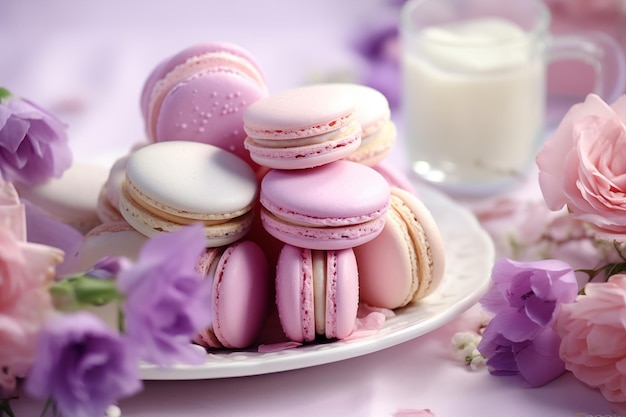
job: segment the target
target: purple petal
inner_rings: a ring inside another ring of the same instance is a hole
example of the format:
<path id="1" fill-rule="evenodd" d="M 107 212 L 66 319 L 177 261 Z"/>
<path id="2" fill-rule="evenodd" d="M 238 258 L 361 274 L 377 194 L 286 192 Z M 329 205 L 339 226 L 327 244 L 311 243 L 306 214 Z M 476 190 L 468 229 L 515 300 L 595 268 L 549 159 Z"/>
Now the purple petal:
<path id="1" fill-rule="evenodd" d="M 50 113 L 31 102 L 13 97 L 0 104 L 0 175 L 7 181 L 28 184 L 35 184 L 52 177 L 59 177 L 71 165 L 72 157 L 67 138 L 66 126 Z"/>
<path id="2" fill-rule="evenodd" d="M 25 207 L 26 218 L 27 238 L 28 242 L 43 244 L 61 249 L 65 253 L 65 257 L 64 261 L 56 266 L 56 271 L 58 275 L 63 276 L 71 272 L 70 264 L 72 255 L 76 253 L 82 242 L 83 236 L 79 231 L 57 220 L 40 208 L 25 200 L 21 200 Z"/>
<path id="3" fill-rule="evenodd" d="M 492 318 L 489 324 L 499 333 L 512 342 L 522 342 L 529 339 L 533 339 L 537 333 L 541 330 L 541 327 L 529 319 L 523 310 L 509 309 L 501 312 Z"/>
<path id="4" fill-rule="evenodd" d="M 556 314 L 557 303 L 553 300 L 545 300 L 533 295 L 527 299 L 525 307 L 525 313 L 528 319 L 539 326 L 547 326 L 552 321 Z"/>
<path id="5" fill-rule="evenodd" d="M 561 340 L 558 335 L 551 329 L 547 328 L 537 336 L 533 343 L 518 353 L 516 359 L 520 374 L 532 387 L 537 387 L 543 385 L 561 375 L 565 370 L 565 365 L 559 356 L 559 348 Z"/>
<path id="6" fill-rule="evenodd" d="M 36 359 L 26 381 L 26 389 L 33 397 L 45 399 L 53 398 L 62 415 L 81 417 L 102 416 L 106 407 L 121 398 L 133 395 L 142 388 L 138 373 L 138 360 L 126 346 L 123 339 L 114 331 L 94 316 L 84 312 L 67 315 L 58 315 L 50 319 L 42 331 L 38 342 Z"/>

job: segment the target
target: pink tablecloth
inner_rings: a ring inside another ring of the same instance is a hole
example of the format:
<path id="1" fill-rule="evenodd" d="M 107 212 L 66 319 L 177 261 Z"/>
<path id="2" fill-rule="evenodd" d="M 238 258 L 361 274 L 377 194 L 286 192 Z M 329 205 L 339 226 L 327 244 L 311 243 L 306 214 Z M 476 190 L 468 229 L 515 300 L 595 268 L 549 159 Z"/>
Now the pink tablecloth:
<path id="1" fill-rule="evenodd" d="M 378 1 L 254 2 L 235 0 L 224 2 L 185 0 L 152 2 L 113 0 L 109 2 L 9 0 L 0 3 L 0 84 L 51 109 L 69 123 L 72 144 L 78 159 L 107 165 L 137 141 L 143 139 L 143 128 L 139 113 L 139 93 L 146 75 L 162 58 L 196 42 L 207 40 L 226 40 L 242 45 L 258 58 L 267 75 L 270 88 L 274 92 L 333 74 L 353 78 L 365 64 L 349 45 L 356 36 L 396 18 L 396 11 L 388 2 Z M 389 349 L 337 363 L 268 375 L 214 380 L 180 381 L 147 381 L 143 393 L 120 403 L 124 417 L 193 416 L 377 416 L 390 416 L 399 409 L 429 408 L 438 416 L 469 416 L 499 417 L 611 415 L 610 409 L 600 393 L 585 386 L 567 374 L 541 388 L 529 389 L 516 377 L 493 377 L 484 370 L 473 372 L 452 357 L 449 343 L 454 332 L 469 330 L 476 324 L 476 307 L 447 325 L 431 333 Z M 40 404 L 23 399 L 16 403 L 17 416 L 38 415 Z M 402 166 L 401 142 L 390 160 Z M 536 196 L 536 187 L 532 181 L 523 192 Z"/>

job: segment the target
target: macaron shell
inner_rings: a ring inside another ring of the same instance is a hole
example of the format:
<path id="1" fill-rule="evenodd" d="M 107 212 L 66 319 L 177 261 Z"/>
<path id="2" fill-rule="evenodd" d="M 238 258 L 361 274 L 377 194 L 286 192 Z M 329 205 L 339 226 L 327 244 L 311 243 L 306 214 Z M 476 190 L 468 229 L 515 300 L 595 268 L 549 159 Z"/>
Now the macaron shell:
<path id="1" fill-rule="evenodd" d="M 318 226 L 342 226 L 363 223 L 384 216 L 389 204 L 390 190 L 388 183 L 380 174 L 368 167 L 349 161 L 338 161 L 307 170 L 286 171 L 282 170 L 272 170 L 262 179 L 260 200 L 262 205 L 273 213 L 296 223 Z"/>
<path id="2" fill-rule="evenodd" d="M 387 214 L 386 223 L 380 235 L 368 243 L 354 248 L 359 270 L 360 290 L 360 298 L 362 302 L 371 306 L 391 309 L 402 307 L 411 301 L 419 285 L 419 278 L 417 258 L 406 224 L 394 210 L 390 209 Z"/>
<path id="3" fill-rule="evenodd" d="M 261 219 L 267 231 L 281 241 L 297 246 L 321 250 L 334 250 L 343 249 L 364 243 L 374 238 L 382 229 L 389 203 L 389 185 L 382 176 L 370 168 L 357 163 L 346 161 L 338 161 L 307 170 L 297 170 L 293 171 L 277 170 L 270 171 L 262 180 L 260 201 L 264 208 L 261 212 Z"/>
<path id="4" fill-rule="evenodd" d="M 390 120 L 391 112 L 387 98 L 379 91 L 369 86 L 353 83 L 329 83 L 326 87 L 336 89 L 352 96 L 355 107 L 355 117 L 361 126 L 363 132 L 363 136 L 368 136 L 378 131 Z"/>
<path id="5" fill-rule="evenodd" d="M 391 121 L 387 121 L 378 131 L 366 136 L 362 135 L 360 147 L 345 158 L 346 159 L 364 164 L 369 166 L 373 166 L 383 160 L 386 156 L 390 154 L 396 143 L 396 139 L 397 133 L 395 123 Z"/>
<path id="6" fill-rule="evenodd" d="M 262 166 L 278 169 L 305 169 L 320 166 L 343 158 L 347 158 L 359 149 L 361 142 L 361 129 L 356 121 L 343 128 L 332 132 L 337 134 L 331 136 L 326 140 L 322 142 L 301 146 L 279 147 L 269 147 L 259 144 L 251 137 L 247 137 L 244 142 L 244 147 L 250 152 L 250 156 L 253 161 Z"/>
<path id="7" fill-rule="evenodd" d="M 120 212 L 125 220 L 139 232 L 148 237 L 152 237 L 164 232 L 173 232 L 190 223 L 183 224 L 167 220 L 147 210 L 142 206 L 136 203 L 135 200 L 129 197 L 124 187 L 120 196 Z M 206 247 L 218 247 L 230 244 L 244 237 L 252 226 L 254 215 L 253 211 L 249 211 L 243 215 L 222 223 L 205 225 L 204 232 L 207 238 Z"/>
<path id="8" fill-rule="evenodd" d="M 258 190 L 258 185 L 255 174 L 251 167 L 233 154 L 213 146 L 196 142 L 176 141 L 151 144 L 134 152 L 128 162 L 126 172 L 127 181 L 145 198 L 143 202 L 168 213 L 201 220 L 216 220 L 232 218 L 251 210 L 255 203 Z"/>
<path id="9" fill-rule="evenodd" d="M 102 223 L 107 223 L 111 222 L 124 221 L 124 219 L 119 210 L 119 197 L 117 198 L 118 204 L 114 206 L 110 201 L 107 196 L 105 187 L 103 187 L 98 197 L 96 209 L 96 213 L 98 217 Z"/>
<path id="10" fill-rule="evenodd" d="M 211 68 L 222 67 L 235 69 L 243 73 L 256 83 L 263 90 L 267 92 L 267 88 L 264 75 L 254 58 L 244 49 L 234 44 L 226 42 L 204 42 L 186 48 L 159 63 L 155 69 L 151 72 L 142 89 L 140 103 L 149 138 L 155 141 L 154 124 L 156 117 L 160 110 L 164 96 L 179 82 L 186 78 Z"/>
<path id="11" fill-rule="evenodd" d="M 275 285 L 276 289 L 276 304 L 281 325 L 285 334 L 290 340 L 298 342 L 309 342 L 315 340 L 315 331 L 312 258 L 311 250 L 299 248 L 291 245 L 285 245 L 279 255 L 276 271 Z"/>
<path id="12" fill-rule="evenodd" d="M 217 338 L 226 348 L 244 348 L 253 344 L 259 336 L 262 330 L 269 311 L 271 280 L 269 266 L 263 252 L 258 245 L 250 241 L 243 241 L 227 247 L 219 260 L 216 271 L 213 286 L 213 309 L 214 313 L 213 330 Z"/>
<path id="13" fill-rule="evenodd" d="M 357 262 L 352 248 L 339 251 L 327 251 L 326 293 L 325 314 L 326 319 L 325 330 L 325 334 L 327 338 L 333 338 L 342 339 L 347 337 L 354 331 L 357 315 L 359 300 L 359 278 Z"/>
<path id="14" fill-rule="evenodd" d="M 348 93 L 339 91 L 324 84 L 317 84 L 292 89 L 271 95 L 250 105 L 243 114 L 244 128 L 249 137 L 279 140 L 313 136 L 336 130 L 348 124 L 352 121 L 354 109 L 354 101 Z"/>
<path id="15" fill-rule="evenodd" d="M 239 71 L 225 67 L 209 68 L 181 81 L 168 92 L 164 99 L 155 122 L 154 141 L 184 140 L 211 144 L 235 154 L 250 163 L 250 157 L 243 144 L 246 134 L 243 129 L 243 112 L 246 107 L 268 94 L 257 83 Z"/>
<path id="16" fill-rule="evenodd" d="M 285 222 L 263 208 L 261 212 L 261 219 L 263 226 L 267 232 L 280 241 L 295 246 L 318 250 L 337 250 L 349 248 L 364 244 L 375 238 L 383 229 L 385 222 L 384 216 L 362 223 L 355 225 L 331 227 L 303 226 Z"/>
<path id="17" fill-rule="evenodd" d="M 430 211 L 418 197 L 404 190 L 397 188 L 392 188 L 392 195 L 396 201 L 400 200 L 403 204 L 398 211 L 407 223 L 416 222 L 413 226 L 409 224 L 409 231 L 416 247 L 420 274 L 420 285 L 412 300 L 418 300 L 430 294 L 440 285 L 444 278 L 446 262 L 444 242 L 439 228 Z"/>
<path id="18" fill-rule="evenodd" d="M 429 210 L 414 194 L 392 186 L 392 206 L 387 215 L 387 221 L 383 230 L 377 238 L 359 247 L 354 248 L 360 272 L 360 292 L 362 301 L 373 306 L 394 309 L 420 299 L 433 292 L 442 282 L 445 271 L 445 249 L 439 229 Z"/>

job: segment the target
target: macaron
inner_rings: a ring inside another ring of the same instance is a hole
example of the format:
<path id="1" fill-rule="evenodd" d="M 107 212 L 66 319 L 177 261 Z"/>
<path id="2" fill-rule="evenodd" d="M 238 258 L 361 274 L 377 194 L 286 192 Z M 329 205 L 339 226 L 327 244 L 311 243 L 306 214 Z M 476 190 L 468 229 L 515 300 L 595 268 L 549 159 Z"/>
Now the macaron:
<path id="1" fill-rule="evenodd" d="M 102 222 L 97 213 L 98 196 L 108 174 L 108 170 L 104 165 L 85 163 L 73 163 L 63 174 L 60 178 L 53 178 L 33 186 L 15 183 L 15 187 L 20 197 L 41 209 L 56 219 L 75 228 L 83 234 Z"/>
<path id="2" fill-rule="evenodd" d="M 378 90 L 364 85 L 351 83 L 335 83 L 330 86 L 349 93 L 353 98 L 355 105 L 355 118 L 362 128 L 361 143 L 357 150 L 346 157 L 346 159 L 372 166 L 384 159 L 391 151 L 395 145 L 397 132 L 395 124 L 391 119 L 391 112 L 387 98 Z"/>
<path id="3" fill-rule="evenodd" d="M 347 91 L 335 88 L 328 84 L 315 84 L 287 90 L 261 99 L 250 105 L 243 113 L 244 129 L 247 135 L 244 144 L 253 161 L 263 166 L 280 169 L 299 169 L 315 167 L 347 157 L 361 145 L 361 127 L 355 118 L 355 105 L 352 95 Z"/>
<path id="4" fill-rule="evenodd" d="M 376 238 L 354 249 L 359 269 L 360 291 L 361 301 L 371 306 L 395 309 L 423 298 L 432 293 L 442 283 L 445 272 L 445 247 L 439 228 L 430 211 L 418 197 L 408 191 L 392 186 L 391 193 L 391 207 L 388 211 L 384 229 Z"/>
<path id="5" fill-rule="evenodd" d="M 342 160 L 304 170 L 272 170 L 264 176 L 261 184 L 260 201 L 262 206 L 261 219 L 263 226 L 272 236 L 285 243 L 300 247 L 321 250 L 339 250 L 361 245 L 374 238 L 382 231 L 390 201 L 390 187 L 384 177 L 370 167 L 350 161 Z"/>
<path id="6" fill-rule="evenodd" d="M 76 253 L 65 255 L 68 257 L 69 267 L 73 273 L 82 273 L 88 270 L 99 260 L 106 256 L 123 256 L 135 261 L 141 248 L 148 238 L 137 231 L 125 221 L 112 222 L 102 223 L 86 233 Z"/>
<path id="7" fill-rule="evenodd" d="M 359 291 L 357 263 L 352 249 L 345 249 L 337 251 L 321 251 L 285 245 L 280 253 L 276 270 L 276 304 L 281 325 L 285 334 L 290 340 L 298 342 L 313 342 L 317 334 L 328 339 L 344 339 L 352 333 L 355 326 L 359 301 Z"/>
<path id="8" fill-rule="evenodd" d="M 243 130 L 242 114 L 244 109 L 254 102 L 268 94 L 265 77 L 255 59 L 243 48 L 227 42 L 207 42 L 188 47 L 162 62 L 153 70 L 144 84 L 141 95 L 141 107 L 149 140 L 155 142 L 175 140 L 195 141 L 211 144 L 235 153 L 241 158 L 250 162 L 249 156 L 243 145 L 246 134 Z"/>
<path id="9" fill-rule="evenodd" d="M 208 248 L 199 260 L 196 268 L 208 279 L 212 281 L 213 287 L 211 300 L 213 315 L 213 320 L 211 325 L 197 334 L 194 340 L 197 344 L 211 348 L 247 348 L 259 338 L 270 310 L 273 281 L 269 265 L 261 248 L 255 242 L 244 240 L 222 248 Z"/>
<path id="10" fill-rule="evenodd" d="M 125 178 L 122 185 L 119 203 L 120 212 L 126 221 L 142 234 L 151 237 L 162 232 L 174 231 L 185 225 L 196 222 L 203 222 L 208 246 L 215 247 L 226 245 L 243 237 L 251 227 L 254 215 L 254 207 L 258 198 L 258 183 L 253 169 L 244 161 L 234 154 L 214 146 L 198 142 L 180 141 L 172 141 L 150 144 L 132 153 L 127 161 Z"/>

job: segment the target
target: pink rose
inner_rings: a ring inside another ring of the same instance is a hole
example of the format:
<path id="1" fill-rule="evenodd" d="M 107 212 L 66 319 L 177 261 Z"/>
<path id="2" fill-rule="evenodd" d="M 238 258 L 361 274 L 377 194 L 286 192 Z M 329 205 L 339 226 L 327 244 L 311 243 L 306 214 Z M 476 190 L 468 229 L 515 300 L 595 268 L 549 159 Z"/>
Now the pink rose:
<path id="1" fill-rule="evenodd" d="M 26 242 L 23 211 L 17 199 L 17 195 L 10 184 L 0 181 L 0 289 L 0 362 L 0 368 L 8 367 L 11 372 L 7 372 L 0 380 L 0 385 L 10 389 L 14 380 L 6 375 L 22 376 L 34 357 L 35 339 L 45 317 L 52 308 L 52 304 L 46 284 L 54 277 L 54 266 L 63 259 L 63 251 L 48 246 Z"/>
<path id="2" fill-rule="evenodd" d="M 626 409 L 626 273 L 611 276 L 606 283 L 588 283 L 585 288 L 586 295 L 578 296 L 574 303 L 562 304 L 554 328 L 561 337 L 560 355 L 566 366 L 577 378 L 590 386 L 599 388 L 606 399 L 612 403 L 616 409 Z"/>
<path id="3" fill-rule="evenodd" d="M 546 2 L 550 5 L 559 5 L 570 15 L 580 18 L 591 18 L 601 16 L 615 16 L 626 11 L 624 4 L 621 0 L 547 0 Z"/>
<path id="4" fill-rule="evenodd" d="M 573 217 L 591 223 L 603 238 L 623 240 L 626 236 L 626 146 L 626 95 L 622 97 L 610 107 L 597 96 L 592 94 L 587 97 L 584 103 L 577 104 L 570 109 L 552 137 L 545 142 L 536 159 L 539 170 L 539 183 L 545 200 L 549 208 L 555 211 L 566 205 Z"/>

